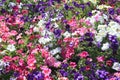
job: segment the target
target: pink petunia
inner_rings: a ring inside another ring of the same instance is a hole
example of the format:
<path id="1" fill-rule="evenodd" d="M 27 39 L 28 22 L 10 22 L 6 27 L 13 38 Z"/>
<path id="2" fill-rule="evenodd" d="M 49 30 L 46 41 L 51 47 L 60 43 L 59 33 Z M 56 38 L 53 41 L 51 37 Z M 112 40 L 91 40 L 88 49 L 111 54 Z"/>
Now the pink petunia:
<path id="1" fill-rule="evenodd" d="M 45 76 L 46 77 L 50 75 L 51 73 L 51 69 L 50 69 L 46 66 L 42 66 L 39 68 L 43 71 L 42 72 Z"/>
<path id="2" fill-rule="evenodd" d="M 50 66 L 54 66 L 54 64 L 56 61 L 56 59 L 52 56 L 48 56 L 50 57 L 45 58 L 46 65 L 47 64 Z"/>
<path id="3" fill-rule="evenodd" d="M 12 58 L 9 56 L 5 56 L 1 59 L 3 59 L 3 61 L 8 62 L 8 61 L 12 61 Z"/>
<path id="4" fill-rule="evenodd" d="M 80 56 L 81 58 L 85 58 L 90 55 L 88 53 L 87 51 L 83 51 L 77 55 Z"/>
<path id="5" fill-rule="evenodd" d="M 22 39 L 21 38 L 18 42 L 18 44 L 24 44 L 24 40 Z"/>
<path id="6" fill-rule="evenodd" d="M 70 66 L 73 68 L 74 68 L 78 65 L 74 62 L 70 62 Z"/>
<path id="7" fill-rule="evenodd" d="M 45 58 L 47 58 L 49 55 L 49 53 L 44 49 L 40 49 L 42 57 Z"/>
<path id="8" fill-rule="evenodd" d="M 98 62 L 103 62 L 105 58 L 104 56 L 98 56 L 97 59 Z"/>
<path id="9" fill-rule="evenodd" d="M 36 60 L 34 54 L 29 54 L 27 58 L 27 62 L 28 68 L 32 69 L 36 68 L 35 67 Z"/>

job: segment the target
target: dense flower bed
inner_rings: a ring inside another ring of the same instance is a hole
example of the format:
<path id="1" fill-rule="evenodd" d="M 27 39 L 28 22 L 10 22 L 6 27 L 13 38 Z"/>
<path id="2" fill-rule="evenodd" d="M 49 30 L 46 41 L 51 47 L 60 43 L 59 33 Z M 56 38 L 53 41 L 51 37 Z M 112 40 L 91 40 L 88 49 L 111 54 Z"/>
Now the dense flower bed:
<path id="1" fill-rule="evenodd" d="M 120 0 L 1 0 L 0 3 L 0 80 L 120 80 Z"/>

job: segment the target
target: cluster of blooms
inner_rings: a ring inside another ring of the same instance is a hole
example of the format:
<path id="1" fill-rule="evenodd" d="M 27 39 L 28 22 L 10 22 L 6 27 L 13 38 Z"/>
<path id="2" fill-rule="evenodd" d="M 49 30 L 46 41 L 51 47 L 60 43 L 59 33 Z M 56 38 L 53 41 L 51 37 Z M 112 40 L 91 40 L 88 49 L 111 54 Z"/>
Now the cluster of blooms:
<path id="1" fill-rule="evenodd" d="M 120 22 L 120 0 L 1 0 L 0 3 L 0 80 L 120 80 Z"/>

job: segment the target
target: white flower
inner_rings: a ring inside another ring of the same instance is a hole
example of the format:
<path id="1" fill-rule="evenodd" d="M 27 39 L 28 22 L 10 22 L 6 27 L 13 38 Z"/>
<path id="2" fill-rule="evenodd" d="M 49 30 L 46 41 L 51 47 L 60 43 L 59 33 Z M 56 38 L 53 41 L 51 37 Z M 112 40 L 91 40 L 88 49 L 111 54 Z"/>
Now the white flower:
<path id="1" fill-rule="evenodd" d="M 50 35 L 48 36 L 53 35 L 53 33 L 45 29 L 41 31 L 41 35 L 43 36 Z"/>
<path id="2" fill-rule="evenodd" d="M 92 13 L 96 13 L 98 11 L 96 10 L 92 10 Z"/>
<path id="3" fill-rule="evenodd" d="M 112 68 L 113 69 L 117 71 L 120 71 L 120 63 L 116 62 L 114 62 Z"/>
<path id="4" fill-rule="evenodd" d="M 59 47 L 56 48 L 50 51 L 51 54 L 54 55 L 61 52 L 61 48 Z"/>
<path id="5" fill-rule="evenodd" d="M 71 34 L 67 31 L 62 35 L 67 38 L 71 36 Z"/>
<path id="6" fill-rule="evenodd" d="M 60 59 L 60 56 L 58 55 L 55 56 L 56 59 Z"/>
<path id="7" fill-rule="evenodd" d="M 101 4 L 103 5 L 98 5 L 97 8 L 98 9 L 110 8 L 112 7 L 110 6 L 105 5 Z"/>
<path id="8" fill-rule="evenodd" d="M 11 77 L 10 80 L 17 80 L 17 78 L 13 77 Z"/>
<path id="9" fill-rule="evenodd" d="M 114 26 L 118 26 L 119 24 L 113 21 L 110 21 L 109 25 L 110 27 Z"/>
<path id="10" fill-rule="evenodd" d="M 4 66 L 4 61 L 0 60 L 0 70 L 2 70 Z"/>
<path id="11" fill-rule="evenodd" d="M 104 51 L 108 49 L 110 45 L 109 45 L 108 41 L 107 43 L 104 43 L 101 49 Z"/>
<path id="12" fill-rule="evenodd" d="M 107 26 L 108 25 L 98 25 L 98 30 L 105 30 Z"/>
<path id="13" fill-rule="evenodd" d="M 0 42 L 2 42 L 2 38 L 0 38 Z"/>
<path id="14" fill-rule="evenodd" d="M 54 28 L 58 28 L 59 27 L 57 23 L 55 21 L 54 26 Z"/>
<path id="15" fill-rule="evenodd" d="M 18 6 L 18 8 L 22 8 L 23 4 L 21 2 Z"/>
<path id="16" fill-rule="evenodd" d="M 41 44 L 45 44 L 51 41 L 53 39 L 48 37 L 44 38 L 46 37 L 42 37 L 37 41 Z"/>
<path id="17" fill-rule="evenodd" d="M 12 7 L 16 5 L 14 2 L 9 2 L 9 5 L 7 6 L 11 7 L 12 5 Z"/>
<path id="18" fill-rule="evenodd" d="M 107 22 L 108 20 L 108 16 L 104 14 L 103 13 L 103 17 Z"/>
<path id="19" fill-rule="evenodd" d="M 39 28 L 44 29 L 45 27 L 45 22 L 47 21 L 41 20 L 40 20 L 37 25 L 38 25 Z"/>
<path id="20" fill-rule="evenodd" d="M 103 38 L 103 37 L 97 35 L 96 37 L 95 35 L 95 40 L 98 42 L 102 42 Z"/>
<path id="21" fill-rule="evenodd" d="M 88 0 L 91 1 L 95 6 L 97 4 L 98 0 Z"/>
<path id="22" fill-rule="evenodd" d="M 93 15 L 90 19 L 90 23 L 94 26 L 94 24 L 96 21 Z"/>
<path id="23" fill-rule="evenodd" d="M 2 50 L 4 51 L 0 52 L 0 54 L 5 55 L 6 54 L 6 50 Z"/>
<path id="24" fill-rule="evenodd" d="M 98 5 L 97 8 L 97 9 L 101 9 L 100 10 L 104 8 L 104 7 L 103 3 L 102 5 Z"/>
<path id="25" fill-rule="evenodd" d="M 11 52 L 16 50 L 15 46 L 13 44 L 9 44 L 7 47 L 7 50 L 11 51 Z"/>
<path id="26" fill-rule="evenodd" d="M 89 0 L 83 0 L 84 4 L 85 3 L 89 2 Z"/>
<path id="27" fill-rule="evenodd" d="M 96 35 L 103 37 L 105 37 L 107 35 L 107 31 L 105 30 L 99 30 L 99 33 Z"/>
<path id="28" fill-rule="evenodd" d="M 39 32 L 39 28 L 38 27 L 34 27 L 33 30 L 35 32 Z"/>

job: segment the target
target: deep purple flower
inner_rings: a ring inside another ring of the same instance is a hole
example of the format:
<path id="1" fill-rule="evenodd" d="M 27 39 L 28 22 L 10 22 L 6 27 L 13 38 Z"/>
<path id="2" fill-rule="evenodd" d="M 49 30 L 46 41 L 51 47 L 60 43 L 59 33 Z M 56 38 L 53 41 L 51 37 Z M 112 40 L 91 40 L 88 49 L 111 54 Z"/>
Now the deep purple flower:
<path id="1" fill-rule="evenodd" d="M 87 2 L 86 5 L 89 6 L 90 6 L 90 2 Z"/>
<path id="2" fill-rule="evenodd" d="M 84 78 L 81 74 L 77 72 L 76 74 L 75 72 L 74 79 L 75 80 L 84 80 Z"/>
<path id="3" fill-rule="evenodd" d="M 65 3 L 64 7 L 67 11 L 69 8 L 70 7 L 66 4 Z"/>
<path id="4" fill-rule="evenodd" d="M 19 75 L 19 73 L 18 72 L 14 72 L 14 77 L 18 77 Z"/>
<path id="5" fill-rule="evenodd" d="M 64 63 L 60 66 L 64 69 L 66 69 L 68 66 L 68 64 L 66 63 Z"/>
<path id="6" fill-rule="evenodd" d="M 109 14 L 114 15 L 115 11 L 114 12 L 114 8 L 109 8 L 108 11 Z"/>
<path id="7" fill-rule="evenodd" d="M 84 41 L 84 38 L 86 37 L 82 36 L 81 36 L 79 40 L 80 42 Z"/>
<path id="8" fill-rule="evenodd" d="M 66 31 L 70 31 L 70 25 L 67 24 L 65 27 L 66 29 Z"/>
<path id="9" fill-rule="evenodd" d="M 85 5 L 83 4 L 79 4 L 80 8 L 82 8 L 83 11 L 85 9 Z"/>
<path id="10" fill-rule="evenodd" d="M 91 43 L 93 40 L 93 38 L 94 34 L 90 32 L 89 32 L 85 34 L 85 40 Z"/>
<path id="11" fill-rule="evenodd" d="M 68 72 L 66 72 L 66 71 L 62 69 L 59 71 L 63 77 L 67 77 L 68 76 Z"/>
<path id="12" fill-rule="evenodd" d="M 116 54 L 119 46 L 119 43 L 117 39 L 117 36 L 111 35 L 109 35 L 108 38 L 109 39 L 111 43 L 110 44 L 113 51 L 113 54 Z"/>
<path id="13" fill-rule="evenodd" d="M 58 38 L 61 36 L 61 32 L 63 32 L 59 29 L 55 29 L 54 32 L 55 37 Z"/>
<path id="14" fill-rule="evenodd" d="M 100 77 L 98 78 L 105 79 L 108 74 L 109 73 L 104 70 L 98 70 L 97 69 L 96 74 Z"/>
<path id="15" fill-rule="evenodd" d="M 88 12 L 88 16 L 92 16 L 92 12 Z"/>
<path id="16" fill-rule="evenodd" d="M 34 72 L 33 74 L 36 80 L 43 80 L 44 78 L 44 76 L 42 72 L 38 71 Z"/>
<path id="17" fill-rule="evenodd" d="M 97 42 L 97 47 L 100 48 L 101 46 L 101 42 Z"/>
<path id="18" fill-rule="evenodd" d="M 118 60 L 112 57 L 109 59 L 113 62 L 118 62 Z"/>
<path id="19" fill-rule="evenodd" d="M 6 11 L 6 10 L 2 8 L 1 11 L 1 13 L 5 13 Z"/>
<path id="20" fill-rule="evenodd" d="M 45 25 L 46 25 L 46 29 L 50 29 L 50 23 L 52 22 L 48 21 Z"/>
<path id="21" fill-rule="evenodd" d="M 79 70 L 79 72 L 81 72 L 85 71 L 85 67 L 81 67 Z"/>
<path id="22" fill-rule="evenodd" d="M 120 8 L 116 8 L 118 9 L 116 11 L 119 16 L 120 14 Z"/>
<path id="23" fill-rule="evenodd" d="M 32 73 L 28 74 L 27 80 L 35 80 L 33 79 L 38 80 L 43 80 L 44 78 L 44 74 L 42 72 L 38 71 L 33 71 Z"/>

